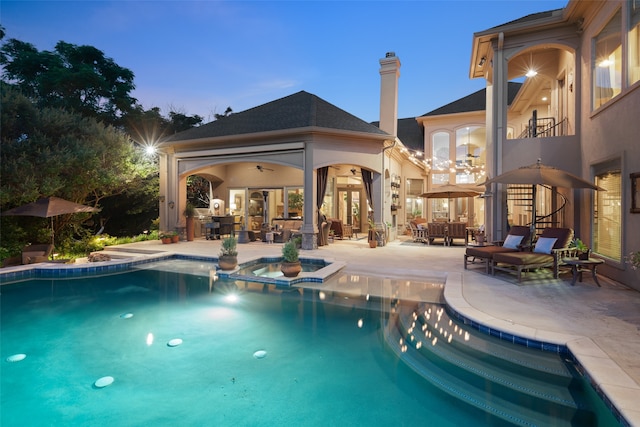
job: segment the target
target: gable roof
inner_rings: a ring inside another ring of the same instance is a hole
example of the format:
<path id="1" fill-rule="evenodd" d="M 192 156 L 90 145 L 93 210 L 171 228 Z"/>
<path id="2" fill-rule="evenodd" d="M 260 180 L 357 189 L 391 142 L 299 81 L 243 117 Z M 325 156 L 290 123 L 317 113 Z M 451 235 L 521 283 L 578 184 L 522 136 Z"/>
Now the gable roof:
<path id="1" fill-rule="evenodd" d="M 241 112 L 232 114 L 201 126 L 181 132 L 164 139 L 162 143 L 217 137 L 301 128 L 314 127 L 386 135 L 382 130 L 331 104 L 317 96 L 304 91 L 301 91 L 293 94 Z"/>
<path id="2" fill-rule="evenodd" d="M 422 117 L 442 115 L 486 110 L 486 88 L 459 99 L 422 115 Z M 514 82 L 508 82 L 507 105 L 511 105 L 522 85 L 522 83 Z"/>

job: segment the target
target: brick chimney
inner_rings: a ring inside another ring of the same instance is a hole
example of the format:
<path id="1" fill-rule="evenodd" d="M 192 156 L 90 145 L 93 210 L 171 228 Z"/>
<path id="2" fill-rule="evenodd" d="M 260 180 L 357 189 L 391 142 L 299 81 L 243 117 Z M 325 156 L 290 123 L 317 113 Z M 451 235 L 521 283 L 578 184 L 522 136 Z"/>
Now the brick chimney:
<path id="1" fill-rule="evenodd" d="M 384 58 L 379 61 L 381 66 L 380 70 L 381 80 L 380 109 L 380 129 L 394 136 L 397 136 L 398 106 L 398 81 L 400 74 L 400 60 L 396 56 L 394 52 L 387 52 Z"/>

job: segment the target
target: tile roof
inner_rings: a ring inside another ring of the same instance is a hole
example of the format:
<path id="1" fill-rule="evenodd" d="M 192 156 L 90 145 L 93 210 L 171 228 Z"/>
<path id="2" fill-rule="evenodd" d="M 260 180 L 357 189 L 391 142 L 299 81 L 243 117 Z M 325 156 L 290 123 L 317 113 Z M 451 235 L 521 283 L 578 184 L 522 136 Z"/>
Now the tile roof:
<path id="1" fill-rule="evenodd" d="M 465 112 L 480 111 L 486 110 L 486 89 L 481 89 L 481 90 L 443 106 L 424 114 L 420 117 L 434 116 L 459 113 Z M 508 96 L 507 105 L 511 105 L 518 92 L 522 86 L 522 83 L 512 82 L 508 82 Z"/>
<path id="2" fill-rule="evenodd" d="M 208 138 L 292 129 L 314 127 L 386 135 L 382 130 L 331 104 L 317 96 L 304 91 L 301 91 L 293 94 L 244 111 L 232 114 L 201 126 L 184 131 L 171 136 L 162 141 L 163 143 Z"/>

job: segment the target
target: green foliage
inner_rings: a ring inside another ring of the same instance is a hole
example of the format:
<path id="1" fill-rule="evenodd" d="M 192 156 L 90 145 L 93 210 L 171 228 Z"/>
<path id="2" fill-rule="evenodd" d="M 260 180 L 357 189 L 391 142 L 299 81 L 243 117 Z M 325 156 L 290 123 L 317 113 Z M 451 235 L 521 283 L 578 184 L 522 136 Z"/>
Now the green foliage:
<path id="1" fill-rule="evenodd" d="M 303 209 L 304 203 L 304 198 L 303 194 L 292 192 L 288 194 L 288 206 L 290 210 L 298 211 L 299 212 Z"/>
<path id="2" fill-rule="evenodd" d="M 233 237 L 228 237 L 224 239 L 223 239 L 220 252 L 220 256 L 236 256 L 238 255 L 237 248 L 237 240 Z"/>
<path id="3" fill-rule="evenodd" d="M 165 231 L 167 232 L 163 232 L 159 233 L 159 239 L 169 238 L 173 238 L 173 237 L 178 235 L 178 233 L 174 231 Z"/>
<path id="4" fill-rule="evenodd" d="M 40 107 L 59 108 L 75 112 L 87 117 L 92 117 L 112 125 L 120 125 L 122 116 L 132 109 L 136 101 L 130 94 L 135 88 L 133 71 L 121 67 L 97 48 L 85 45 L 79 46 L 61 41 L 57 43 L 53 51 L 38 51 L 32 44 L 9 38 L 0 49 L 0 63 L 3 67 L 3 76 L 5 80 L 15 82 L 24 93 Z"/>
<path id="5" fill-rule="evenodd" d="M 209 208 L 210 202 L 210 181 L 198 175 L 192 175 L 187 178 L 187 201 L 195 207 L 202 208 Z"/>
<path id="6" fill-rule="evenodd" d="M 196 216 L 196 210 L 193 204 L 189 202 L 187 202 L 183 215 L 188 218 L 192 218 Z"/>
<path id="7" fill-rule="evenodd" d="M 589 249 L 587 245 L 580 239 L 576 238 L 572 241 L 570 246 L 576 249 L 581 252 L 587 252 Z"/>
<path id="8" fill-rule="evenodd" d="M 284 262 L 297 262 L 299 259 L 299 250 L 294 241 L 289 241 L 283 245 L 282 252 Z"/>
<path id="9" fill-rule="evenodd" d="M 636 252 L 631 252 L 625 257 L 625 261 L 629 264 L 630 264 L 632 269 L 636 270 L 640 269 L 640 251 L 634 251 Z"/>

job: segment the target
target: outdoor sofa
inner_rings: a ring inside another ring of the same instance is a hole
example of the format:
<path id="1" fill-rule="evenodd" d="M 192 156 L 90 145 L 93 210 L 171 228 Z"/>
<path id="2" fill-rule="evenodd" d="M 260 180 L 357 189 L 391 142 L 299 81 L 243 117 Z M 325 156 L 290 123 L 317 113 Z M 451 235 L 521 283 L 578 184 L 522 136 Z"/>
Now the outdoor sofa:
<path id="1" fill-rule="evenodd" d="M 50 244 L 34 244 L 25 246 L 22 250 L 22 264 L 30 264 L 44 262 L 48 260 L 52 253 L 54 249 L 54 245 Z"/>

